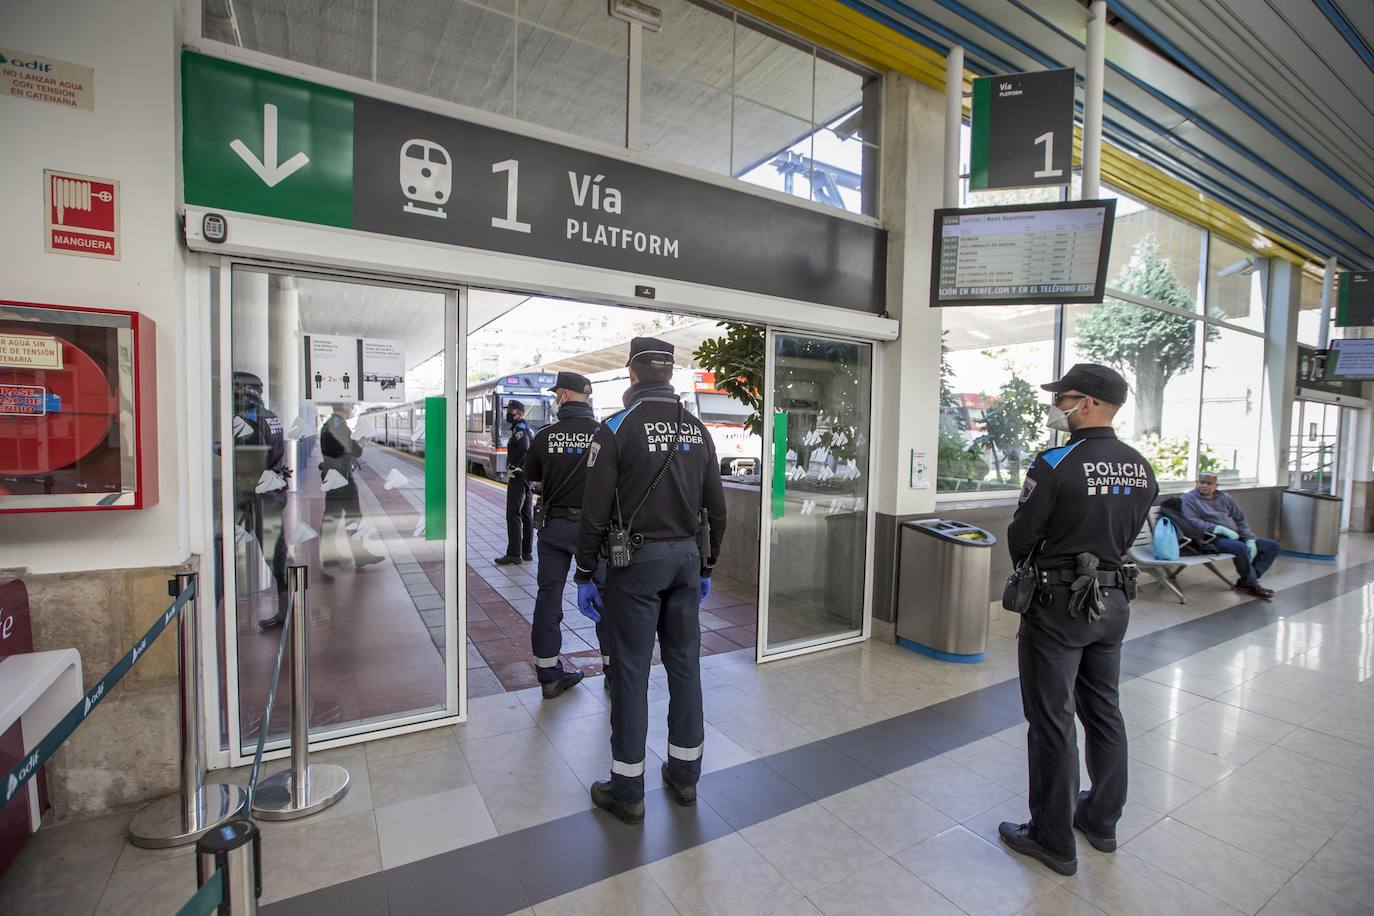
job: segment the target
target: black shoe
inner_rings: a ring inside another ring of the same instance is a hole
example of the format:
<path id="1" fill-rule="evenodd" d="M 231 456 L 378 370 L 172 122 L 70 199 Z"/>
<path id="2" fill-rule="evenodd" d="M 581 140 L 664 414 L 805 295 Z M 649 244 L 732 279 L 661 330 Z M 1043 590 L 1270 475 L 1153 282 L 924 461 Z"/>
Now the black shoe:
<path id="1" fill-rule="evenodd" d="M 697 790 L 695 785 L 679 785 L 672 779 L 668 765 L 665 761 L 661 767 L 662 777 L 674 799 L 681 806 L 690 806 L 696 804 Z"/>
<path id="2" fill-rule="evenodd" d="M 643 800 L 633 803 L 622 802 L 613 796 L 610 781 L 601 781 L 593 784 L 590 791 L 591 797 L 596 806 L 607 811 L 626 824 L 640 824 L 644 819 L 645 806 Z"/>
<path id="3" fill-rule="evenodd" d="M 548 699 L 554 698 L 581 682 L 584 676 L 582 672 L 564 672 L 558 680 L 541 684 L 543 698 Z"/>
<path id="4" fill-rule="evenodd" d="M 522 561 L 519 556 L 511 555 L 505 555 L 498 558 L 494 561 L 496 565 L 504 566 L 505 565 L 519 565 Z"/>
<path id="5" fill-rule="evenodd" d="M 259 630 L 264 632 L 279 628 L 284 624 L 285 614 L 279 614 L 272 617 L 264 619 L 257 623 Z"/>
<path id="6" fill-rule="evenodd" d="M 1089 791 L 1080 791 L 1078 801 L 1078 807 L 1075 812 L 1073 820 L 1073 827 L 1082 833 L 1092 847 L 1103 853 L 1114 853 L 1117 848 L 1117 841 L 1115 837 L 1104 837 L 1096 835 L 1088 830 L 1084 824 L 1081 815 L 1082 807 L 1086 802 Z"/>
<path id="7" fill-rule="evenodd" d="M 1253 585 L 1239 584 L 1235 586 L 1235 590 L 1266 601 L 1271 601 L 1275 593 L 1257 583 Z"/>
<path id="8" fill-rule="evenodd" d="M 524 553 L 522 556 L 522 560 L 525 562 L 532 562 L 534 559 L 532 553 Z"/>
<path id="9" fill-rule="evenodd" d="M 1001 841 L 1016 852 L 1036 859 L 1055 872 L 1065 876 L 1073 876 L 1077 870 L 1077 858 L 1063 858 L 1054 855 L 1029 836 L 1029 824 L 1017 824 L 1010 822 L 1002 822 L 999 826 L 999 834 Z"/>
<path id="10" fill-rule="evenodd" d="M 361 568 L 381 562 L 386 559 L 385 555 L 379 555 L 368 553 L 354 559 L 354 564 L 356 568 Z"/>

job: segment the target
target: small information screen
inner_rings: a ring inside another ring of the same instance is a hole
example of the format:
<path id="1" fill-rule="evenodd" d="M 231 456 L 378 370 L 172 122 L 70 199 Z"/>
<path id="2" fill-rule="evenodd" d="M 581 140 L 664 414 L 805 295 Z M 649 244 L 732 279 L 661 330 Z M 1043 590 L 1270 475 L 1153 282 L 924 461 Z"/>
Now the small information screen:
<path id="1" fill-rule="evenodd" d="M 931 304 L 935 306 L 1079 303 L 1101 302 L 1115 211 L 1115 200 L 1089 201 L 963 209 L 935 210 Z"/>
<path id="2" fill-rule="evenodd" d="M 1342 339 L 1331 341 L 1326 362 L 1326 371 L 1325 376 L 1328 381 L 1359 381 L 1374 380 L 1374 339 Z"/>

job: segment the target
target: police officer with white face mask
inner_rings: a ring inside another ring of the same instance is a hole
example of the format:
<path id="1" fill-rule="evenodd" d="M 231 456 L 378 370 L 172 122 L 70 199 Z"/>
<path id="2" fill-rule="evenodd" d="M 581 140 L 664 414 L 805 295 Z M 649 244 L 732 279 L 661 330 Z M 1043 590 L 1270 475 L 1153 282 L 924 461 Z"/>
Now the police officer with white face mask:
<path id="1" fill-rule="evenodd" d="M 1137 535 L 1159 490 L 1152 467 L 1139 452 L 1117 439 L 1111 423 L 1127 396 L 1127 383 L 1115 370 L 1097 364 L 1078 364 L 1056 382 L 1041 386 L 1054 394 L 1048 427 L 1071 434 L 1066 444 L 1040 453 L 1030 467 L 1007 538 L 1013 563 L 1033 565 L 1037 589 L 1018 631 L 1018 655 L 1023 707 L 1029 725 L 1028 744 L 1030 821 L 1026 824 L 1002 823 L 998 831 L 1005 844 L 1066 876 L 1076 873 L 1075 827 L 1096 848 L 1107 853 L 1116 849 L 1115 830 L 1127 797 L 1127 744 L 1118 693 L 1121 643 L 1126 630 L 1136 569 L 1122 559 Z M 1092 787 L 1080 793 L 1075 711 L 1086 729 L 1086 765 Z"/>

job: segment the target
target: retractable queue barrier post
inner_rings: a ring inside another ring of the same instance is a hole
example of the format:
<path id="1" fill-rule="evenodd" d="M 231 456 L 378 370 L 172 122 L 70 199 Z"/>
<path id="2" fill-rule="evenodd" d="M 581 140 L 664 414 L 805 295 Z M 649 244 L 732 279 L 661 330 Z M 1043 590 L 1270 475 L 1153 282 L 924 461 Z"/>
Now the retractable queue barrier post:
<path id="1" fill-rule="evenodd" d="M 245 806 L 246 794 L 241 787 L 219 783 L 204 784 L 201 696 L 202 681 L 199 651 L 199 582 L 196 573 L 179 573 L 169 583 L 169 594 L 175 598 L 189 588 L 195 589 L 188 605 L 182 609 L 178 622 L 177 641 L 180 706 L 180 792 L 148 805 L 134 817 L 129 828 L 129 839 L 134 845 L 147 848 L 167 848 L 194 842 L 206 832 L 239 815 Z"/>
<path id="2" fill-rule="evenodd" d="M 197 842 L 196 853 L 197 882 L 202 888 L 219 874 L 220 878 L 218 909 L 219 916 L 255 916 L 258 912 L 258 899 L 261 894 L 261 840 L 259 828 L 247 817 L 229 822 L 205 835 Z"/>
<path id="3" fill-rule="evenodd" d="M 290 624 L 289 653 L 291 665 L 291 767 L 263 780 L 255 791 L 252 807 L 253 814 L 264 820 L 287 820 L 306 816 L 320 811 L 341 799 L 349 787 L 350 776 L 346 768 L 332 764 L 313 764 L 309 763 L 308 626 L 308 567 L 293 564 L 288 571 L 296 605 Z"/>

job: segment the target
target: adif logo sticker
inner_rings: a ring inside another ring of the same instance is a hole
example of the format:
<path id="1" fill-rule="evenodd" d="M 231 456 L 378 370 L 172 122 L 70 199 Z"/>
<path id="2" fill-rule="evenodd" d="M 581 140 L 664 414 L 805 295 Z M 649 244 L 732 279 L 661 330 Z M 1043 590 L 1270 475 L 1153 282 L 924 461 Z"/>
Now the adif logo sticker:
<path id="1" fill-rule="evenodd" d="M 593 442 L 588 451 L 587 467 L 590 468 L 595 465 L 601 446 L 600 442 Z"/>
<path id="2" fill-rule="evenodd" d="M 18 781 L 12 773 L 7 782 L 5 798 L 7 803 L 10 798 L 12 798 L 17 789 L 19 784 Z M 36 755 L 32 759 L 36 761 Z"/>
<path id="3" fill-rule="evenodd" d="M 147 649 L 147 643 L 146 638 L 136 645 L 132 651 L 131 664 L 137 661 L 140 656 Z"/>
<path id="4" fill-rule="evenodd" d="M 97 687 L 86 696 L 84 703 L 83 714 L 83 718 L 88 715 L 93 706 L 97 704 L 103 696 L 105 689 L 105 685 L 103 681 L 97 685 Z"/>

